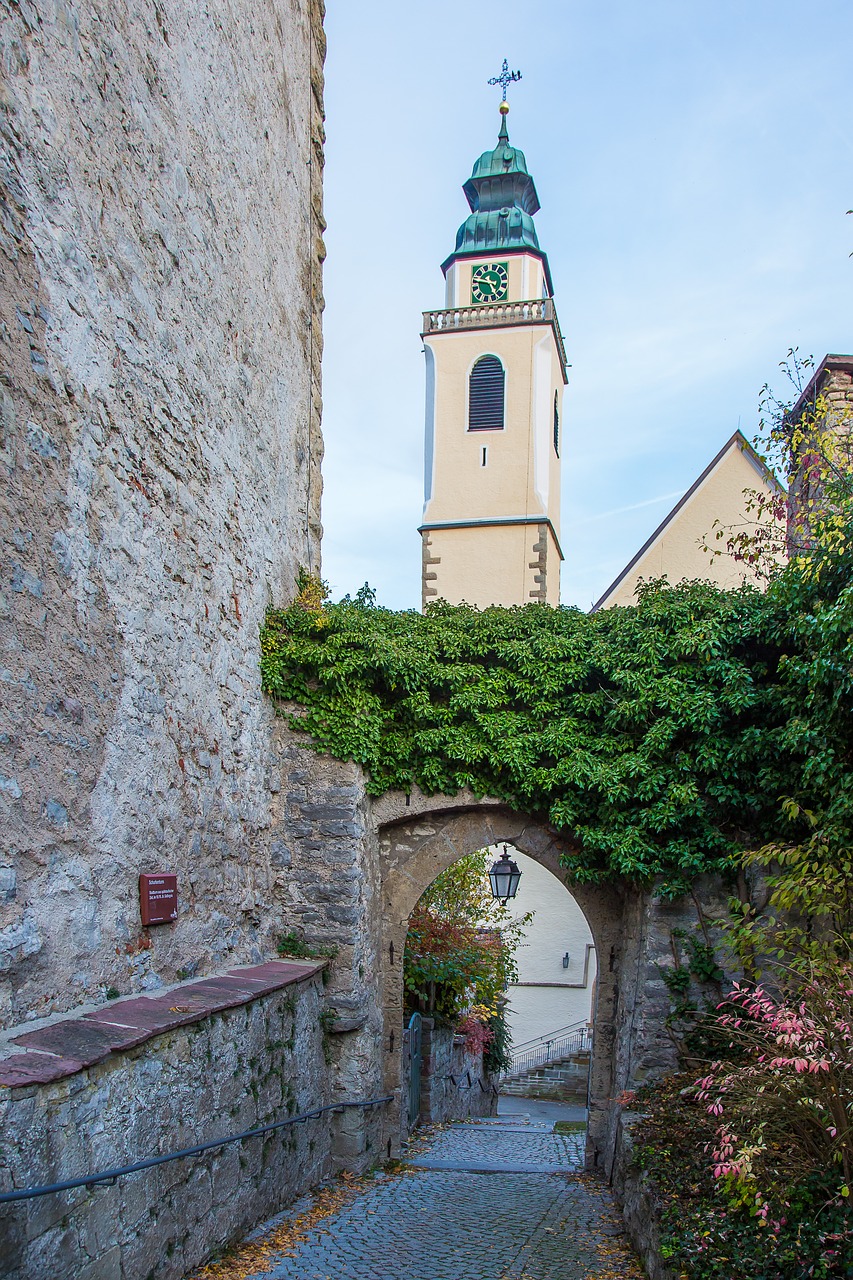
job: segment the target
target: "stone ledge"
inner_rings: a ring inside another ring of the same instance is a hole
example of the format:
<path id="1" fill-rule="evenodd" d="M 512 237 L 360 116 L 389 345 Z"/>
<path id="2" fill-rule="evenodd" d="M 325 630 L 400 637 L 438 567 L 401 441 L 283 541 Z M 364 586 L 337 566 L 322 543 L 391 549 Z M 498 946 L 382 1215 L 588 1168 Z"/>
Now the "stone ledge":
<path id="1" fill-rule="evenodd" d="M 115 1054 L 122 1053 L 174 1028 L 203 1020 L 212 1014 L 245 1005 L 260 997 L 310 977 L 325 968 L 326 961 L 302 963 L 270 961 L 260 965 L 230 969 L 224 973 L 180 984 L 157 996 L 132 996 L 70 1018 L 47 1022 L 37 1028 L 6 1037 L 6 1048 L 19 1045 L 23 1051 L 0 1058 L 0 1085 L 12 1088 L 52 1082 L 75 1074 Z"/>

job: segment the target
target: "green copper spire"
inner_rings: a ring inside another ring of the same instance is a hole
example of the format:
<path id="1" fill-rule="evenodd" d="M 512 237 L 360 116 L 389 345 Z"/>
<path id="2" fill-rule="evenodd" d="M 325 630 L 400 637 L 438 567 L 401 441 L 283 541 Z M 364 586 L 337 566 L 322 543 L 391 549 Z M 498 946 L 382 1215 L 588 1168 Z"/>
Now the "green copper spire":
<path id="1" fill-rule="evenodd" d="M 502 103 L 502 120 L 496 148 L 482 154 L 475 164 L 471 177 L 464 185 L 463 189 L 472 212 L 458 230 L 455 253 L 466 253 L 513 248 L 529 248 L 540 251 L 533 216 L 540 207 L 534 183 L 528 172 L 523 151 L 510 145 L 507 127 L 506 104 Z"/>

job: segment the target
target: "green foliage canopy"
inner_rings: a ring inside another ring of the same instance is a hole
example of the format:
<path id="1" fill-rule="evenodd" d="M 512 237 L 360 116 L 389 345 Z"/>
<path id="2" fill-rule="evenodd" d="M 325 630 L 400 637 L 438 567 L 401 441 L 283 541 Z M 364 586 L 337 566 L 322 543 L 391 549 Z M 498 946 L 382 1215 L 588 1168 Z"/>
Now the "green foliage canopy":
<path id="1" fill-rule="evenodd" d="M 786 821 L 778 801 L 795 790 L 798 762 L 787 750 L 789 713 L 780 695 L 780 665 L 790 638 L 783 602 L 750 588 L 727 592 L 698 581 L 673 587 L 658 582 L 645 588 L 637 605 L 593 614 L 539 605 L 478 611 L 467 606 L 431 605 L 425 614 L 377 609 L 368 590 L 338 603 L 309 608 L 300 600 L 285 610 L 270 610 L 262 634 L 262 677 L 265 691 L 284 705 L 293 727 L 308 734 L 315 750 L 364 765 L 373 795 L 393 788 L 451 794 L 466 786 L 552 823 L 571 846 L 566 863 L 576 881 L 662 878 L 664 891 L 679 893 L 698 873 L 731 869 L 742 851 L 779 836 Z"/>
<path id="2" fill-rule="evenodd" d="M 853 420 L 839 417 L 821 390 L 803 393 L 814 364 L 791 350 L 782 365 L 797 401 L 786 404 L 765 387 L 762 446 L 788 481 L 790 499 L 754 493 L 754 525 L 728 531 L 727 553 L 759 570 L 769 589 L 722 590 L 707 583 L 648 584 L 635 605 L 592 614 L 540 605 L 483 610 L 435 603 L 423 614 L 376 609 L 369 588 L 334 605 L 324 605 L 322 583 L 303 574 L 294 604 L 268 614 L 261 638 L 263 686 L 270 695 L 291 706 L 291 724 L 308 734 L 314 749 L 363 764 L 373 794 L 393 788 L 451 794 L 466 787 L 551 822 L 569 845 L 564 860 L 576 881 L 661 878 L 663 892 L 679 893 L 700 872 L 723 872 L 750 861 L 773 866 L 770 907 L 802 918 L 805 927 L 782 925 L 781 950 L 803 941 L 814 964 L 812 921 L 823 921 L 819 952 L 828 929 L 847 952 L 853 914 Z M 748 952 L 759 924 L 744 903 L 743 944 Z M 795 555 L 783 569 L 777 561 L 784 530 Z"/>

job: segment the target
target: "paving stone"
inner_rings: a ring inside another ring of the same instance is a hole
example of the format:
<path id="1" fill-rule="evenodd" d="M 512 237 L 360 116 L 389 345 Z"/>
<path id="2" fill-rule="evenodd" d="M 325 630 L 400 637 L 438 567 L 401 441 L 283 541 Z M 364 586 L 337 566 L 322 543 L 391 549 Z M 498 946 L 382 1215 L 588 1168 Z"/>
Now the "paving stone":
<path id="1" fill-rule="evenodd" d="M 420 1167 L 428 1167 L 434 1161 L 447 1168 L 447 1162 L 454 1162 L 457 1168 L 486 1167 L 509 1167 L 580 1171 L 583 1167 L 584 1134 L 557 1135 L 551 1131 L 508 1129 L 498 1126 L 465 1123 L 439 1131 L 430 1143 L 428 1153 L 412 1157 Z"/>
<path id="2" fill-rule="evenodd" d="M 614 1242 L 620 1221 L 607 1190 L 579 1176 L 582 1135 L 557 1135 L 544 1129 L 501 1126 L 484 1122 L 455 1124 L 418 1138 L 426 1149 L 416 1157 L 419 1161 L 440 1160 L 457 1168 L 410 1167 L 398 1176 L 377 1176 L 354 1201 L 318 1223 L 290 1256 L 274 1258 L 267 1270 L 254 1274 L 267 1280 L 596 1280 L 606 1272 L 630 1280 L 642 1277 L 627 1248 L 612 1271 Z M 497 1172 L 473 1173 L 465 1166 L 475 1159 L 491 1160 Z M 304 1199 L 291 1212 L 295 1215 L 306 1210 Z"/>

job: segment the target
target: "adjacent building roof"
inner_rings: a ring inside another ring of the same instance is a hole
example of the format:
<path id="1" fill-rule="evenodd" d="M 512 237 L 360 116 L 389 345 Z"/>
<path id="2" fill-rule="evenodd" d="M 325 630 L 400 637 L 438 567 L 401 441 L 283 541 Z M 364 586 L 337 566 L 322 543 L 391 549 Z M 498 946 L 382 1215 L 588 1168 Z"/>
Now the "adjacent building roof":
<path id="1" fill-rule="evenodd" d="M 787 416 L 791 422 L 795 422 L 806 408 L 820 394 L 827 376 L 836 373 L 845 373 L 853 375 L 853 355 L 835 354 L 827 354 L 817 367 L 812 377 Z"/>
<path id="2" fill-rule="evenodd" d="M 721 577 L 711 571 L 710 560 L 706 572 L 697 564 L 690 565 L 688 560 L 695 557 L 697 536 L 711 536 L 713 518 L 728 515 L 720 509 L 715 498 L 709 511 L 698 514 L 698 522 L 704 527 L 687 529 L 687 508 L 717 480 L 720 487 L 727 487 L 729 501 L 735 508 L 744 506 L 743 489 L 749 486 L 742 482 L 748 474 L 722 476 L 724 469 L 740 456 L 752 467 L 757 483 L 782 494 L 785 490 L 739 429 L 733 434 L 594 605 L 592 611 L 617 603 L 629 603 L 625 597 L 633 572 L 639 577 L 671 576 L 673 582 L 685 576 Z M 726 569 L 741 579 L 745 574 L 727 565 Z M 651 554 L 657 543 L 660 554 L 655 558 Z M 680 537 L 676 525 L 685 524 Z M 688 574 L 679 571 L 684 568 L 691 570 Z M 682 554 L 673 554 L 674 547 Z M 648 558 L 648 565 L 640 563 Z"/>

